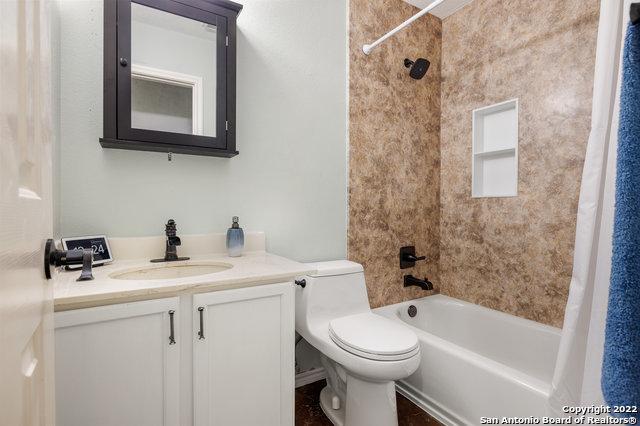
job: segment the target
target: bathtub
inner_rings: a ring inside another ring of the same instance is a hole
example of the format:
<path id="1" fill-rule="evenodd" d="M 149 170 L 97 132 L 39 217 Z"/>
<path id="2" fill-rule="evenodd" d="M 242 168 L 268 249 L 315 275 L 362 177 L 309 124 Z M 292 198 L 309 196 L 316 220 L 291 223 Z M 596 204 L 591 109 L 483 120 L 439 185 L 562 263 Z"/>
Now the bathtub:
<path id="1" fill-rule="evenodd" d="M 441 295 L 436 295 L 375 309 L 376 313 L 411 326 L 418 336 L 421 347 L 421 364 L 415 373 L 397 384 L 397 390 L 446 425 L 481 425 L 481 417 L 536 417 L 545 415 L 545 402 L 548 395 L 560 338 L 560 330 L 555 328 Z M 417 306 L 417 314 L 412 319 L 408 313 L 409 305 Z"/>

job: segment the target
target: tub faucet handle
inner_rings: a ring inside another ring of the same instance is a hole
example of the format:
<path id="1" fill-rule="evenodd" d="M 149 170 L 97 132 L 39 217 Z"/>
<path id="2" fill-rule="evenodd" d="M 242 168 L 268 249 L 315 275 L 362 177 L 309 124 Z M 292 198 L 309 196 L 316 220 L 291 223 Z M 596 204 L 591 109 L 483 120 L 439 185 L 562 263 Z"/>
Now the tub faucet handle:
<path id="1" fill-rule="evenodd" d="M 417 256 L 410 254 L 406 253 L 408 254 L 405 254 L 404 258 L 406 261 L 413 262 L 424 260 L 426 259 L 426 256 Z"/>
<path id="2" fill-rule="evenodd" d="M 416 253 L 415 246 L 406 246 L 400 248 L 399 256 L 400 258 L 400 268 L 403 269 L 409 268 L 415 266 L 415 262 L 425 260 L 427 256 L 417 256 Z"/>

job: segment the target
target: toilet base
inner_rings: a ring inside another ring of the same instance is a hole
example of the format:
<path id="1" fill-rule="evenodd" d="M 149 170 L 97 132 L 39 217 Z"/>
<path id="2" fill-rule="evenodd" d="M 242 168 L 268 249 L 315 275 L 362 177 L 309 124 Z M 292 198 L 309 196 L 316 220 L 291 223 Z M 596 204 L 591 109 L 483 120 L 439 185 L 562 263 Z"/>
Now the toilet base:
<path id="1" fill-rule="evenodd" d="M 345 406 L 344 401 L 341 401 L 340 409 L 336 410 L 332 408 L 332 400 L 336 395 L 333 391 L 329 385 L 326 385 L 322 390 L 320 394 L 320 405 L 322 410 L 326 416 L 332 423 L 335 426 L 344 426 L 345 416 Z"/>
<path id="2" fill-rule="evenodd" d="M 324 413 L 335 426 L 398 426 L 396 399 L 395 382 L 368 382 L 347 374 L 347 384 L 346 401 L 341 399 L 339 409 L 332 409 L 332 399 L 337 396 L 329 384 L 322 390 L 320 396 L 320 405 Z"/>

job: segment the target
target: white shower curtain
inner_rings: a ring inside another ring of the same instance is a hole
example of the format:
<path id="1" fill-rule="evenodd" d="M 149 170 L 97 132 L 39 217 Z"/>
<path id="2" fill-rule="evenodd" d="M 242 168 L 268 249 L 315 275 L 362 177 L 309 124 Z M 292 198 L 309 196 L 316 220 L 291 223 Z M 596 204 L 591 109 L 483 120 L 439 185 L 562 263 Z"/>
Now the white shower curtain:
<path id="1" fill-rule="evenodd" d="M 582 179 L 577 220 L 573 272 L 559 351 L 548 403 L 549 415 L 562 417 L 564 406 L 604 405 L 600 384 L 606 316 L 611 263 L 615 185 L 615 172 L 619 107 L 620 68 L 623 38 L 628 18 L 630 0 L 601 0 L 598 34 L 592 114 L 592 128 L 588 143 Z"/>

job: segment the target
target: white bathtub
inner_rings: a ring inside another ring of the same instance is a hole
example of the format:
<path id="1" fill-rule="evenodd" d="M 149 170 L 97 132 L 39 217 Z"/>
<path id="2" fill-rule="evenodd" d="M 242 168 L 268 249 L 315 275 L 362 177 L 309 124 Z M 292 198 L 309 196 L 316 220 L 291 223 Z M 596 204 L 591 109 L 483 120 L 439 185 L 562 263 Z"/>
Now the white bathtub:
<path id="1" fill-rule="evenodd" d="M 376 313 L 410 325 L 417 334 L 421 343 L 421 365 L 414 374 L 397 384 L 399 391 L 446 425 L 481 425 L 481 417 L 514 417 L 543 416 L 560 339 L 560 330 L 555 328 L 441 295 L 435 295 L 420 299 L 376 309 Z M 409 305 L 417 306 L 417 315 L 412 318 L 408 315 Z"/>

